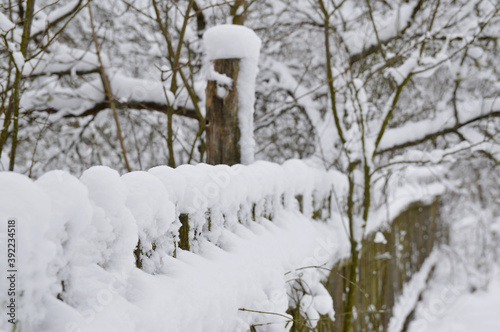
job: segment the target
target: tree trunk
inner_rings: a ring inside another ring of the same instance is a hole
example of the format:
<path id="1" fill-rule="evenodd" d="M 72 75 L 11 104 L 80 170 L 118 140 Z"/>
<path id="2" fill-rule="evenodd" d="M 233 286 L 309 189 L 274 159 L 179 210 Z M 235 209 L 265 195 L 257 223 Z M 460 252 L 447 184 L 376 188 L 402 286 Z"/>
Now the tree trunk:
<path id="1" fill-rule="evenodd" d="M 1 150 L 8 136 L 8 130 L 10 121 L 11 111 L 13 114 L 13 122 L 12 141 L 9 165 L 9 171 L 14 171 L 17 147 L 18 143 L 19 119 L 21 92 L 21 84 L 23 67 L 19 68 L 16 64 L 16 72 L 14 84 L 14 94 L 12 97 L 13 104 L 8 106 L 1 137 L 0 154 L 1 156 Z M 35 0 L 28 0 L 26 4 L 26 11 L 23 24 L 23 30 L 21 39 L 20 50 L 24 60 L 26 58 L 31 31 L 31 27 L 33 20 L 35 5 Z M 12 54 L 12 61 L 15 62 Z"/>
<path id="2" fill-rule="evenodd" d="M 241 156 L 239 143 L 240 135 L 238 116 L 238 94 L 236 82 L 238 78 L 239 64 L 239 59 L 218 59 L 213 61 L 215 71 L 230 77 L 233 81 L 232 87 L 222 86 L 215 81 L 208 81 L 206 92 L 206 117 L 207 123 L 206 130 L 207 152 L 207 163 L 212 165 L 221 164 L 233 165 L 241 162 Z"/>

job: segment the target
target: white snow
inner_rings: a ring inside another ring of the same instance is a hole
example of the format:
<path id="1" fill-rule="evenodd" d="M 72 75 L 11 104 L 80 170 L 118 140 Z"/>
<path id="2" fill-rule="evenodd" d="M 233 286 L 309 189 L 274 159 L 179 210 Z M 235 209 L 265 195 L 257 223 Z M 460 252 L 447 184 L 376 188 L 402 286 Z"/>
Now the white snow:
<path id="1" fill-rule="evenodd" d="M 223 59 L 229 59 L 233 58 L 240 59 L 237 85 L 238 95 L 238 116 L 240 131 L 240 143 L 241 160 L 242 164 L 249 164 L 253 162 L 254 156 L 255 141 L 253 137 L 253 120 L 255 97 L 255 84 L 258 68 L 258 63 L 261 41 L 254 31 L 244 26 L 227 24 L 229 25 L 219 25 L 211 28 L 206 31 L 203 36 L 203 40 L 208 60 Z M 213 75 L 214 69 L 208 69 L 208 74 L 207 79 L 216 79 L 220 81 L 222 77 Z"/>
<path id="2" fill-rule="evenodd" d="M 133 172 L 122 175 L 122 180 L 127 187 L 129 194 L 126 201 L 126 205 L 131 212 L 137 224 L 139 237 L 143 253 L 141 257 L 142 261 L 143 270 L 154 274 L 165 271 L 166 262 L 160 253 L 173 255 L 174 249 L 174 245 L 173 240 L 179 226 L 176 220 L 175 208 L 174 204 L 170 202 L 168 193 L 160 181 L 154 176 L 146 172 Z M 157 250 L 152 250 L 154 246 Z"/>
<path id="3" fill-rule="evenodd" d="M 384 235 L 380 231 L 375 234 L 374 242 L 376 243 L 380 243 L 385 244 L 387 243 L 387 241 Z"/>
<path id="4" fill-rule="evenodd" d="M 239 59 L 249 59 L 256 63 L 259 58 L 261 42 L 260 38 L 256 35 L 254 31 L 244 26 L 238 25 L 225 24 L 215 26 L 209 29 L 204 33 L 203 38 L 205 49 L 209 60 L 234 58 Z"/>
<path id="5" fill-rule="evenodd" d="M 68 71 L 72 71 L 76 73 L 78 71 L 85 71 L 96 70 L 99 65 L 97 56 L 89 51 L 75 48 L 70 48 L 63 44 L 56 43 L 52 45 L 53 51 L 52 53 L 44 53 L 43 56 L 38 56 L 27 62 L 23 71 L 23 76 L 36 75 L 58 73 Z M 102 57 L 104 66 L 109 66 L 109 59 L 103 53 Z"/>
<path id="6" fill-rule="evenodd" d="M 393 219 L 415 202 L 420 202 L 426 204 L 430 204 L 446 191 L 447 182 L 443 180 L 444 176 L 445 168 L 438 166 L 431 167 L 429 166 L 420 167 L 416 166 L 407 166 L 391 177 L 387 184 L 390 189 L 386 198 L 383 194 L 373 199 L 372 206 L 374 207 L 365 229 L 365 236 L 381 230 L 388 228 Z M 387 185 L 382 181 L 378 181 L 373 185 L 373 190 L 378 191 L 383 191 L 382 186 Z"/>
<path id="7" fill-rule="evenodd" d="M 21 52 L 15 51 L 17 52 L 13 52 L 12 55 L 13 58 L 17 69 L 21 71 L 23 70 L 23 67 L 25 63 L 23 54 Z"/>
<path id="8" fill-rule="evenodd" d="M 130 210 L 127 209 L 125 204 L 128 194 L 127 188 L 116 171 L 103 166 L 97 166 L 91 168 L 84 172 L 81 178 L 81 182 L 87 187 L 89 194 L 89 198 L 94 210 L 92 222 L 97 231 L 96 236 L 94 240 L 98 258 L 98 264 L 105 268 L 112 270 L 125 269 L 130 270 L 134 264 L 132 256 L 130 254 L 134 249 L 138 241 L 137 234 L 137 225 Z"/>
<path id="9" fill-rule="evenodd" d="M 0 31 L 4 33 L 5 33 L 15 28 L 15 24 L 12 22 L 11 22 L 9 18 L 2 13 L 0 11 Z"/>
<path id="10" fill-rule="evenodd" d="M 448 128 L 453 128 L 456 124 L 453 112 L 451 110 L 447 112 L 440 112 L 433 118 L 423 120 L 414 122 L 409 122 L 401 127 L 388 129 L 385 133 L 379 145 L 379 150 L 389 149 L 397 145 L 403 144 L 421 139 L 430 134 L 444 130 Z M 458 114 L 460 122 L 465 123 L 482 115 L 492 112 L 500 110 L 500 100 L 495 98 L 486 98 L 482 100 L 475 100 L 458 103 Z"/>
<path id="11" fill-rule="evenodd" d="M 408 332 L 457 332 L 474 331 L 495 332 L 499 330 L 500 324 L 499 310 L 500 306 L 500 289 L 499 248 L 498 244 L 500 219 L 495 211 L 488 209 L 472 199 L 462 198 L 457 204 L 464 205 L 463 209 L 445 207 L 445 212 L 449 219 L 450 235 L 450 240 L 448 244 L 442 247 L 434 273 L 415 308 L 413 319 L 408 327 Z M 485 178 L 487 182 L 491 178 Z"/>
<path id="12" fill-rule="evenodd" d="M 17 276 L 16 284 L 17 298 L 17 319 L 21 320 L 27 331 L 35 331 L 37 324 L 47 315 L 47 309 L 44 305 L 44 299 L 49 292 L 56 279 L 48 273 L 50 263 L 56 256 L 56 244 L 44 236 L 49 230 L 51 226 L 51 208 L 49 199 L 46 194 L 25 176 L 8 172 L 0 172 L 0 199 L 2 203 L 0 210 L 1 229 L 0 233 L 1 251 L 3 259 L 0 260 L 0 266 L 3 276 L 0 280 L 0 286 L 2 290 L 10 289 L 4 273 L 8 270 L 7 263 L 7 221 L 15 217 L 16 222 L 16 270 L 21 271 Z M 7 324 L 8 317 L 3 309 L 0 318 L 0 326 L 5 329 L 11 330 Z M 0 303 L 4 309 L 7 304 L 7 291 L 2 291 L 0 295 Z"/>
<path id="13" fill-rule="evenodd" d="M 99 166 L 86 170 L 80 180 L 62 171 L 49 172 L 35 182 L 22 175 L 6 172 L 0 173 L 1 221 L 14 217 L 18 220 L 19 276 L 18 317 L 22 323 L 22 331 L 148 331 L 157 330 L 180 331 L 248 331 L 250 324 L 269 324 L 268 331 L 287 331 L 289 295 L 296 280 L 300 279 L 311 287 L 309 292 L 302 294 L 301 308 L 312 318 L 322 314 L 334 317 L 332 299 L 321 282 L 328 275 L 321 269 L 304 268 L 312 266 L 329 267 L 349 255 L 349 243 L 341 223 L 335 219 L 340 210 L 335 204 L 321 213 L 323 221 L 314 221 L 310 217 L 315 209 L 328 207 L 332 189 L 345 190 L 346 179 L 338 173 L 316 169 L 299 160 L 291 160 L 282 165 L 259 161 L 249 166 L 239 165 L 232 166 L 186 165 L 173 169 L 162 165 L 147 172 L 134 172 L 121 176 L 110 168 Z M 179 213 L 189 213 L 191 253 L 178 248 Z M 135 267 L 134 251 L 140 239 L 142 270 Z M 0 329 L 8 329 L 7 317 L 0 316 Z M 0 229 L 0 242 L 6 242 L 6 227 Z M 303 214 L 299 210 L 296 195 L 302 195 Z M 281 315 L 268 315 L 240 309 L 274 312 Z M 6 305 L 7 293 L 1 292 L 0 305 Z M 6 286 L 3 277 L 0 286 Z"/>
<path id="14" fill-rule="evenodd" d="M 396 68 L 389 68 L 387 71 L 388 74 L 392 76 L 398 85 L 401 85 L 403 82 L 409 75 L 411 73 L 418 67 L 418 58 L 414 57 L 409 57 L 402 65 Z"/>
<path id="15" fill-rule="evenodd" d="M 393 309 L 393 317 L 390 319 L 388 327 L 388 332 L 397 332 L 401 331 L 406 319 L 416 304 L 422 291 L 425 289 L 427 280 L 432 270 L 433 266 L 438 262 L 439 253 L 437 250 L 432 252 L 430 256 L 426 259 L 421 268 L 403 288 L 402 294 L 397 301 Z"/>
<path id="16" fill-rule="evenodd" d="M 33 25 L 31 33 L 32 35 L 37 34 L 44 31 L 48 25 L 49 25 L 53 22 L 74 11 L 77 7 L 81 5 L 81 0 L 72 0 L 66 4 L 52 11 L 47 15 L 42 11 L 36 11 L 37 15 L 33 21 Z"/>
<path id="17" fill-rule="evenodd" d="M 417 3 L 403 3 L 392 10 L 384 17 L 380 16 L 375 18 L 375 23 L 377 30 L 377 34 L 380 41 L 385 41 L 396 37 L 410 22 L 412 13 Z M 352 29 L 343 33 L 343 40 L 345 40 L 351 54 L 359 53 L 370 48 L 370 47 L 378 44 L 377 37 L 374 32 L 372 23 L 368 22 L 362 29 Z M 351 19 L 357 18 L 360 14 L 360 8 L 353 8 L 345 7 L 344 11 L 348 12 L 347 17 Z"/>
<path id="18" fill-rule="evenodd" d="M 349 256 L 349 240 L 339 216 L 343 211 L 333 198 L 333 192 L 347 191 L 347 179 L 338 172 L 317 169 L 300 160 L 290 160 L 281 165 L 261 161 L 248 165 L 184 165 L 174 169 L 164 166 L 156 167 L 146 172 L 133 172 L 121 176 L 110 168 L 99 166 L 86 170 L 80 180 L 62 171 L 49 172 L 35 182 L 21 175 L 7 172 L 0 173 L 0 199 L 7 204 L 0 208 L 2 221 L 13 216 L 19 221 L 18 233 L 23 245 L 22 257 L 29 257 L 19 265 L 23 268 L 19 317 L 28 331 L 149 331 L 154 330 L 183 331 L 248 331 L 251 324 L 266 324 L 268 331 L 288 331 L 287 308 L 297 306 L 310 318 L 313 326 L 321 314 L 334 318 L 333 301 L 323 285 L 329 266 Z M 189 213 L 189 231 L 190 252 L 178 248 L 180 222 L 178 218 L 180 213 Z M 405 291 L 400 305 L 395 309 L 403 318 L 408 304 L 414 302 L 415 291 Z M 393 204 L 397 209 L 423 197 L 410 195 Z M 413 179 L 403 172 L 398 180 L 422 182 L 427 173 L 422 171 Z M 139 240 L 141 269 L 136 268 L 134 253 Z M 418 277 L 408 288 L 418 290 L 423 277 Z M 376 229 L 381 227 L 376 213 L 375 223 L 366 228 Z M 312 214 L 320 210 L 321 221 L 312 220 Z M 383 243 L 385 239 L 379 231 L 374 242 Z M 309 286 L 307 291 L 297 286 L 298 279 Z M 6 305 L 6 294 L 0 292 L 0 305 Z M 0 328 L 7 328 L 6 316 L 0 318 Z M 7 239 L 4 227 L 0 232 L 1 243 Z M 278 313 L 274 316 L 253 311 Z M 315 269 L 310 266 L 321 266 L 325 269 Z M 427 274 L 424 263 L 423 275 Z"/>
<path id="19" fill-rule="evenodd" d="M 472 331 L 491 332 L 495 332 L 499 330 L 500 324 L 499 307 L 500 309 L 500 278 L 497 273 L 490 283 L 486 290 L 478 290 L 473 293 L 464 292 L 452 285 L 443 285 L 438 289 L 433 289 L 434 293 L 428 303 L 428 306 L 419 310 L 415 319 L 409 326 L 409 332 L 467 332 Z"/>
<path id="20" fill-rule="evenodd" d="M 83 84 L 78 88 L 74 89 L 53 84 L 49 84 L 47 88 L 50 92 L 48 96 L 45 91 L 31 91 L 24 93 L 21 99 L 21 104 L 24 109 L 36 109 L 38 104 L 45 105 L 44 108 L 53 108 L 59 112 L 53 116 L 54 120 L 68 114 L 73 114 L 78 115 L 95 106 L 96 104 L 105 100 L 104 90 L 100 78 Z M 176 99 L 172 92 L 168 90 L 165 91 L 162 82 L 148 79 L 133 78 L 117 73 L 110 76 L 110 82 L 115 99 L 125 102 L 151 102 L 161 104 L 174 105 Z M 62 68 L 67 68 L 67 66 L 63 66 Z"/>

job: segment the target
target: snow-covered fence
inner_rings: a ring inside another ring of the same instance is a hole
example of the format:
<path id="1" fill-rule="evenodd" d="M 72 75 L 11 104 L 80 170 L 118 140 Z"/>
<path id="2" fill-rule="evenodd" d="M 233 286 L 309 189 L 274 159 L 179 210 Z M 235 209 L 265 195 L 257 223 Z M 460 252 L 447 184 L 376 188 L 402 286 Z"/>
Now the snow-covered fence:
<path id="1" fill-rule="evenodd" d="M 231 166 L 186 165 L 174 169 L 162 166 L 143 172 L 131 172 L 120 177 L 116 171 L 100 166 L 89 169 L 78 179 L 63 171 L 51 171 L 35 181 L 16 173 L 0 172 L 0 220 L 16 220 L 17 228 L 16 320 L 19 331 L 140 331 L 163 330 L 168 327 L 168 331 L 248 331 L 253 324 L 269 324 L 283 327 L 293 319 L 286 314 L 294 282 L 299 279 L 311 286 L 307 316 L 329 315 L 333 320 L 333 302 L 321 282 L 327 275 L 322 270 L 308 269 L 296 272 L 306 266 L 326 264 L 330 266 L 348 254 L 348 241 L 340 223 L 331 222 L 339 211 L 333 202 L 334 190 L 344 190 L 345 178 L 337 172 L 319 170 L 299 160 L 291 160 L 281 165 L 264 162 Z M 12 329 L 7 316 L 1 316 L 0 331 Z M 4 307 L 10 300 L 6 293 L 0 293 L 0 303 Z M 0 230 L 0 243 L 6 243 L 7 234 L 5 227 Z M 8 289 L 5 278 L 1 278 L 0 289 Z M 6 272 L 5 260 L 1 260 L 0 268 Z M 190 251 L 180 249 L 181 244 L 189 247 Z"/>
<path id="2" fill-rule="evenodd" d="M 440 221 L 438 199 L 430 202 L 422 201 L 414 202 L 408 206 L 386 226 L 378 232 L 369 234 L 367 238 L 363 241 L 359 279 L 356 285 L 360 290 L 355 300 L 355 308 L 359 313 L 353 323 L 355 331 L 405 331 L 404 325 L 411 319 L 411 313 L 418 301 L 418 296 L 426 285 L 436 263 L 435 258 L 432 254 L 440 244 L 448 242 L 448 230 L 445 224 Z M 348 272 L 344 264 L 340 264 L 333 269 L 325 284 L 334 301 L 335 312 L 341 316 L 344 312 L 342 298 L 344 290 L 348 285 L 344 276 Z M 331 322 L 327 320 L 322 320 L 317 328 L 319 332 L 342 331 L 342 321 Z M 417 274 L 420 284 L 419 288 L 411 284 L 411 296 L 406 295 L 402 292 Z"/>
<path id="3" fill-rule="evenodd" d="M 346 285 L 341 268 L 330 271 L 338 262 L 349 262 L 349 242 L 342 216 L 342 192 L 347 191 L 347 180 L 342 174 L 313 167 L 301 160 L 290 160 L 281 165 L 260 161 L 247 165 L 183 165 L 174 169 L 166 166 L 155 167 L 146 172 L 132 172 L 121 176 L 110 168 L 99 166 L 89 169 L 78 179 L 63 171 L 51 171 L 35 181 L 17 173 L 0 172 L 0 221 L 16 220 L 16 259 L 15 304 L 19 310 L 15 319 L 19 331 L 148 331 L 157 330 L 180 331 L 250 331 L 252 326 L 265 326 L 274 331 L 287 331 L 292 322 L 319 330 L 332 331 L 335 309 L 342 318 L 342 300 Z M 429 196 L 419 190 L 396 201 L 400 216 L 391 223 L 378 223 L 364 240 L 359 287 L 370 292 L 371 298 L 359 296 L 357 310 L 374 311 L 371 315 L 359 315 L 358 323 L 361 329 L 373 327 L 376 323 L 386 327 L 394 303 L 402 286 L 422 264 L 434 245 L 436 237 L 436 204 L 429 200 L 404 212 L 412 202 Z M 10 330 L 9 316 L 0 316 L 0 332 Z M 5 244 L 9 237 L 6 226 L 0 229 L 0 243 Z M 0 295 L 0 305 L 6 306 L 12 297 L 3 291 Z M 0 289 L 9 289 L 7 278 L 0 278 Z M 8 271 L 4 258 L 0 263 L 1 271 Z M 368 316 L 379 318 L 373 322 L 363 321 Z M 6 258 L 6 246 L 2 245 L 0 254 Z M 372 271 L 380 274 L 375 279 Z M 390 276 L 395 271 L 401 275 Z"/>
<path id="4" fill-rule="evenodd" d="M 272 218 L 281 209 L 297 209 L 305 216 L 324 220 L 339 211 L 332 205 L 333 189 L 341 190 L 346 184 L 345 178 L 339 173 L 334 171 L 326 171 L 307 166 L 304 162 L 297 160 L 290 160 L 281 165 L 260 161 L 248 166 L 238 164 L 233 166 L 221 165 L 213 166 L 202 164 L 196 166 L 184 165 L 174 169 L 162 166 L 151 169 L 149 173 L 161 179 L 180 215 L 181 223 L 179 245 L 183 248 L 196 252 L 201 242 L 208 241 L 217 244 L 222 229 L 232 229 L 235 224 L 247 224 L 262 217 Z"/>

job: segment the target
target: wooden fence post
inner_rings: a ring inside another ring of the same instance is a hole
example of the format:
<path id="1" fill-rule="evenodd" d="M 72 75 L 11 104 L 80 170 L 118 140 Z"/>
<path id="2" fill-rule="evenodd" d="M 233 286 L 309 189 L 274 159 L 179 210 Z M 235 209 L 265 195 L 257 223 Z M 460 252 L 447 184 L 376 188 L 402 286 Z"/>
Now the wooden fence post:
<path id="1" fill-rule="evenodd" d="M 213 63 L 215 71 L 232 79 L 232 87 L 222 86 L 214 80 L 209 80 L 206 89 L 206 117 L 207 121 L 206 128 L 207 163 L 213 165 L 221 164 L 232 165 L 237 164 L 241 162 L 241 156 L 239 142 L 241 136 L 240 132 L 238 116 L 238 98 L 237 83 L 239 68 L 239 59 L 214 59 Z"/>
<path id="2" fill-rule="evenodd" d="M 238 164 L 251 164 L 254 160 L 255 141 L 253 135 L 253 120 L 255 97 L 255 83 L 258 70 L 258 60 L 260 51 L 261 41 L 254 31 L 241 25 L 224 24 L 209 28 L 203 35 L 203 40 L 208 60 L 206 98 L 206 135 L 207 163 L 212 165 L 221 164 L 231 165 Z M 244 9 L 246 1 L 238 0 L 234 6 Z M 236 9 L 235 14 L 245 14 Z M 244 18 L 240 16 L 240 21 Z"/>

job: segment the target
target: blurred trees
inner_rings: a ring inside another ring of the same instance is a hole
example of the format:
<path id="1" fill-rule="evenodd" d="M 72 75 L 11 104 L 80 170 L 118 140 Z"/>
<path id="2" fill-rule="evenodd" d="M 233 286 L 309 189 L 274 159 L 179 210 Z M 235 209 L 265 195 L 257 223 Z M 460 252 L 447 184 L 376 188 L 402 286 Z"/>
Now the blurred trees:
<path id="1" fill-rule="evenodd" d="M 115 1 L 92 2 L 97 42 L 124 133 L 125 150 L 130 156 L 131 169 L 145 169 L 157 164 L 177 164 L 204 161 L 204 84 L 202 34 L 207 27 L 223 23 L 243 20 L 261 36 L 263 43 L 258 82 L 255 132 L 258 145 L 258 158 L 280 161 L 295 157 L 316 159 L 327 167 L 346 168 L 347 158 L 361 160 L 363 126 L 371 143 L 366 146 L 378 158 L 387 160 L 411 148 L 444 147 L 464 142 L 496 141 L 491 122 L 498 112 L 498 106 L 494 101 L 498 92 L 497 40 L 498 8 L 490 1 L 461 2 L 453 1 L 283 1 L 210 2 L 200 1 Z M 112 116 L 111 104 L 100 82 L 100 68 L 88 13 L 85 1 L 59 1 L 35 1 L 34 27 L 26 47 L 27 56 L 19 86 L 21 95 L 20 150 L 16 163 L 17 171 L 39 174 L 49 169 L 65 167 L 77 172 L 93 164 L 105 164 L 126 170 L 123 154 L 116 144 L 117 130 L 108 124 Z M 15 94 L 15 68 L 12 55 L 20 50 L 27 3 L 2 1 L 2 11 L 17 25 L 14 29 L 2 32 L 5 47 L 2 53 L 2 143 L 11 146 L 15 134 L 9 103 Z M 419 135 L 401 137 L 396 129 L 408 124 L 416 128 L 446 112 L 452 112 L 455 118 Z M 485 149 L 475 149 L 487 157 L 496 157 Z M 2 148 L 2 161 L 11 153 Z"/>

